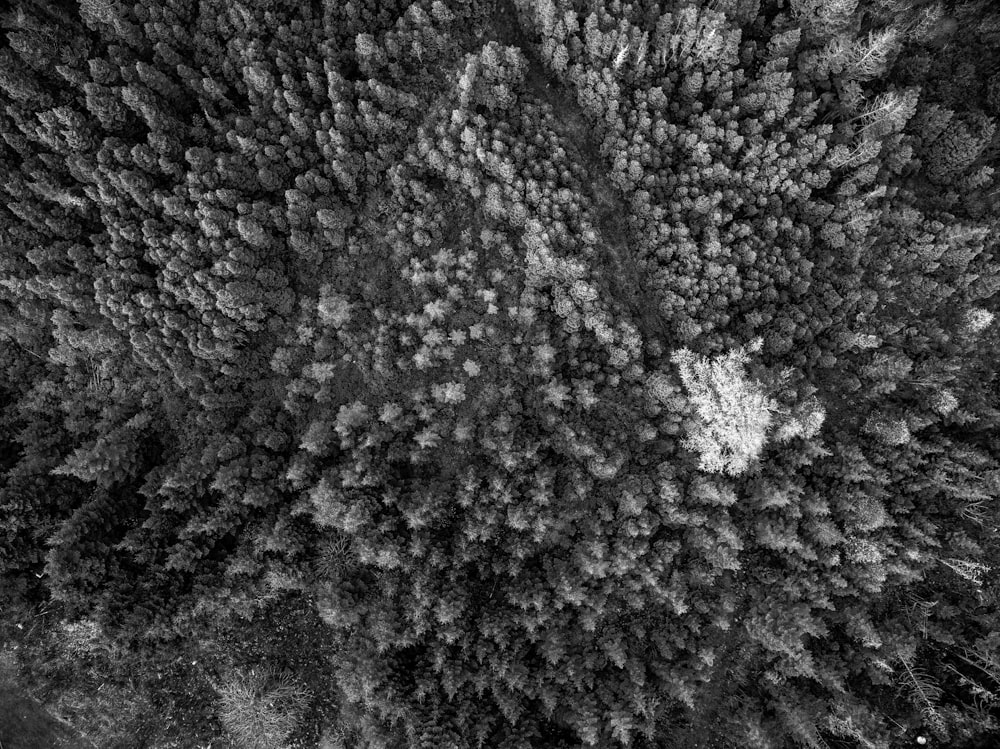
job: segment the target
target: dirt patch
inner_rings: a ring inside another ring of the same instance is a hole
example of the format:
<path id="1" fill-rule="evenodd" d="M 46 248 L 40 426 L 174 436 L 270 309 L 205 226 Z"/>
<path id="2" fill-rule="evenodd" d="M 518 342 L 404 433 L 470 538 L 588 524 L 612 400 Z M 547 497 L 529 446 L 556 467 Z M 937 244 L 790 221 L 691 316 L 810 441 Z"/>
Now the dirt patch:
<path id="1" fill-rule="evenodd" d="M 33 697 L 13 679 L 13 666 L 5 653 L 0 655 L 0 748 L 9 749 L 97 749 L 93 745 L 53 716 Z"/>

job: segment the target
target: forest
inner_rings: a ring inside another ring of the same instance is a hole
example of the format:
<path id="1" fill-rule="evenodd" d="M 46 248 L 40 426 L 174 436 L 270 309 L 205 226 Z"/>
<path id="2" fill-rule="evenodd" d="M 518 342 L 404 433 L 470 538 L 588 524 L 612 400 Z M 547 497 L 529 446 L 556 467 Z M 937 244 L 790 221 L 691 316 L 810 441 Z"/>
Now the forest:
<path id="1" fill-rule="evenodd" d="M 0 686 L 37 702 L 86 749 L 983 749 L 1000 746 L 1000 141 L 1000 4 L 987 0 L 80 0 L 16 0 L 0 10 Z M 25 739 L 0 716 L 3 749 L 54 749 Z"/>

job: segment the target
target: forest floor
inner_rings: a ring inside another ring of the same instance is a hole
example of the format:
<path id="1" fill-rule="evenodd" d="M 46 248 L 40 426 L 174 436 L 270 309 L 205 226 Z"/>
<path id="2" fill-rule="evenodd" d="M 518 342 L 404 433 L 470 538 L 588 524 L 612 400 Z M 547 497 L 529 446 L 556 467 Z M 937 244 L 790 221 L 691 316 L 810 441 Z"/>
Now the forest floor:
<path id="1" fill-rule="evenodd" d="M 311 597 L 291 592 L 267 603 L 252 620 L 214 620 L 200 635 L 133 651 L 117 646 L 85 620 L 69 625 L 67 615 L 56 604 L 5 609 L 0 620 L 0 749 L 235 749 L 239 746 L 222 721 L 219 687 L 246 674 L 266 672 L 286 675 L 309 695 L 304 710 L 297 715 L 297 729 L 282 746 L 286 749 L 332 749 L 352 745 L 351 736 L 338 725 L 342 695 L 334 680 L 339 650 L 335 633 L 321 618 Z"/>
<path id="2" fill-rule="evenodd" d="M 308 749 L 338 745 L 328 738 L 336 735 L 340 693 L 333 678 L 337 660 L 336 639 L 308 597 L 290 593 L 271 602 L 252 620 L 215 621 L 202 635 L 131 652 L 117 646 L 86 623 L 68 624 L 64 613 L 55 604 L 4 612 L 0 626 L 0 749 L 237 749 L 220 718 L 220 696 L 217 688 L 238 675 L 263 670 L 288 675 L 309 693 L 306 710 L 298 716 L 298 727 L 287 743 L 288 749 Z"/>
<path id="3" fill-rule="evenodd" d="M 234 749 L 216 715 L 217 697 L 205 675 L 222 667 L 221 661 L 205 658 L 205 647 L 198 643 L 167 644 L 142 653 L 126 652 L 99 636 L 91 637 L 85 627 L 68 627 L 59 608 L 51 604 L 15 612 L 6 611 L 0 627 L 0 749 L 196 749 Z"/>

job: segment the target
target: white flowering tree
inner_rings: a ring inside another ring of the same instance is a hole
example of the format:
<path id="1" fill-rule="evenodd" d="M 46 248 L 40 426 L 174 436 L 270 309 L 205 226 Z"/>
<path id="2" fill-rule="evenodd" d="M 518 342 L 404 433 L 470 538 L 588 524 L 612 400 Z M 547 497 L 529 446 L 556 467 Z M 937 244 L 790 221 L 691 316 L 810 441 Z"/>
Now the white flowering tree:
<path id="1" fill-rule="evenodd" d="M 721 356 L 709 358 L 696 355 L 686 348 L 674 353 L 670 360 L 677 366 L 683 383 L 696 413 L 695 422 L 686 439 L 685 446 L 699 453 L 701 470 L 737 475 L 743 473 L 762 451 L 776 404 L 767 398 L 760 384 L 747 376 L 745 369 L 749 357 L 744 347 Z"/>

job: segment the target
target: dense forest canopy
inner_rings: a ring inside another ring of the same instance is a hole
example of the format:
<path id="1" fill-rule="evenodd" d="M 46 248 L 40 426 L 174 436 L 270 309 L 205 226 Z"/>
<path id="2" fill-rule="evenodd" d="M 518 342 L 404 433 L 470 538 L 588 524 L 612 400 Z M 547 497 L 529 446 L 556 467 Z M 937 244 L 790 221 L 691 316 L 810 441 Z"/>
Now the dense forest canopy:
<path id="1" fill-rule="evenodd" d="M 997 293 L 1000 288 L 1000 9 L 988 0 L 169 0 L 158 2 L 19 0 L 0 22 L 0 604 L 57 603 L 69 621 L 88 621 L 124 649 L 209 637 L 222 621 L 251 620 L 292 598 L 311 602 L 325 623 L 337 693 L 335 720 L 355 747 L 896 748 L 921 739 L 943 747 L 1000 732 L 1000 470 Z"/>

